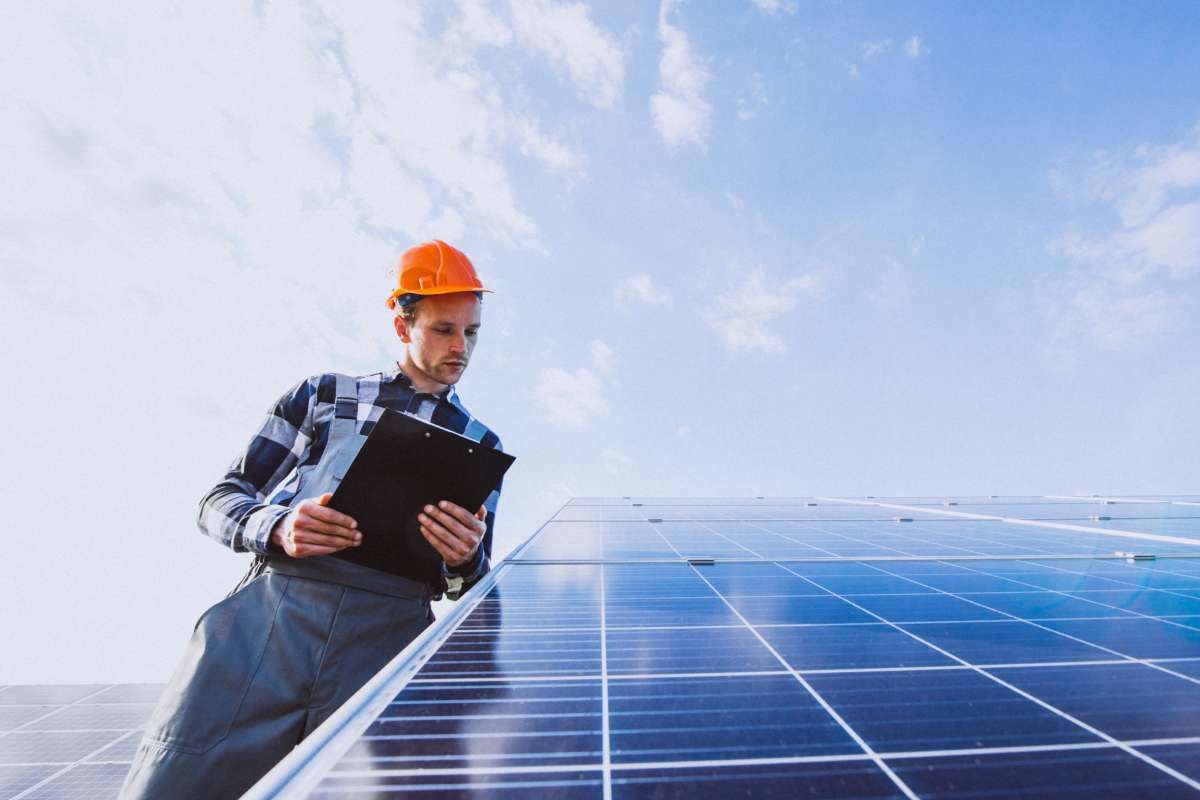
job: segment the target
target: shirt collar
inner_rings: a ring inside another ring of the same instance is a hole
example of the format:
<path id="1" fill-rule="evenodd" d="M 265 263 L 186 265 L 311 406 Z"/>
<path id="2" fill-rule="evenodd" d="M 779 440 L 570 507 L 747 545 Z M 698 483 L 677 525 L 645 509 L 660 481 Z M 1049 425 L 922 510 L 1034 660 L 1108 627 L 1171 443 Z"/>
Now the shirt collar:
<path id="1" fill-rule="evenodd" d="M 399 362 L 396 362 L 395 366 L 390 370 L 384 373 L 385 382 L 391 383 L 396 382 L 416 392 L 411 380 L 400 367 Z M 461 408 L 461 402 L 453 385 L 449 385 L 446 389 L 439 393 L 431 395 L 440 400 L 445 400 L 451 403 L 457 407 Z"/>

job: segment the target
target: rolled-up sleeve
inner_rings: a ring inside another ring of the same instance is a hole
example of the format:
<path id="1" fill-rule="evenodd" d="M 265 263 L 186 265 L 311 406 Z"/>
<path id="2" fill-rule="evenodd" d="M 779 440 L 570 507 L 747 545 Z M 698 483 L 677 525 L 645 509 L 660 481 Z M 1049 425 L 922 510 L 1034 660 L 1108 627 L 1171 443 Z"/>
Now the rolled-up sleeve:
<path id="1" fill-rule="evenodd" d="M 236 458 L 223 478 L 200 501 L 197 523 L 203 533 L 236 552 L 268 553 L 271 532 L 276 523 L 291 510 L 286 506 L 267 503 L 266 499 L 303 459 L 311 442 L 313 413 L 320 376 L 314 376 L 294 386 L 275 403 L 244 451 Z"/>

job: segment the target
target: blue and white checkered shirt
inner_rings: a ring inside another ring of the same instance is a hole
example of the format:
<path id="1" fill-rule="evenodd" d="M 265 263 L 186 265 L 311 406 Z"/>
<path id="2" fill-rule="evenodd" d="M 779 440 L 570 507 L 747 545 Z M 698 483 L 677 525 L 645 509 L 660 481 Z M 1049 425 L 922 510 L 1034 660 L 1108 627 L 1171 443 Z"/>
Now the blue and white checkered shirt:
<path id="1" fill-rule="evenodd" d="M 316 467 L 326 447 L 331 421 L 335 416 L 336 377 L 328 373 L 311 377 L 297 384 L 276 402 L 244 452 L 233 463 L 223 479 L 201 499 L 197 522 L 202 532 L 235 551 L 267 555 L 270 535 L 276 523 L 291 510 L 287 504 L 294 498 L 303 473 Z M 500 438 L 467 411 L 452 386 L 439 395 L 417 392 L 408 377 L 399 369 L 358 377 L 358 417 L 363 435 L 369 433 L 384 408 L 410 413 L 424 420 L 472 438 L 486 446 L 501 450 Z M 475 559 L 452 570 L 463 577 L 465 589 L 489 571 L 495 514 L 500 492 L 499 485 L 486 500 L 486 530 Z"/>

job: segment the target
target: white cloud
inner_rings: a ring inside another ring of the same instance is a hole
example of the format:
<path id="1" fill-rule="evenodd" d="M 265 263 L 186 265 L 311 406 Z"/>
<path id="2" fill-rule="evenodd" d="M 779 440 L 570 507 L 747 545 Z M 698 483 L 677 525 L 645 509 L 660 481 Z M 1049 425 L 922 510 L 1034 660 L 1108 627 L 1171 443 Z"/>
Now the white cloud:
<path id="1" fill-rule="evenodd" d="M 111 453 L 111 469 L 97 470 L 93 460 L 55 461 L 53 454 L 71 451 L 81 432 L 69 424 L 31 434 L 11 432 L 6 445 L 23 456 L 19 465 L 0 465 L 0 481 L 30 502 L 13 512 L 12 524 L 31 528 L 35 509 L 56 506 L 62 526 L 78 528 L 87 507 L 114 503 L 114 520 L 126 514 L 124 476 L 161 459 L 161 430 L 177 431 L 178 461 L 168 482 L 149 475 L 137 530 L 120 530 L 135 558 L 165 563 L 184 547 L 190 560 L 236 561 L 194 533 L 185 543 L 154 532 L 192 529 L 196 496 L 220 474 L 271 400 L 301 377 L 323 369 L 368 372 L 387 366 L 399 351 L 382 302 L 388 290 L 387 270 L 402 245 L 434 234 L 450 239 L 473 255 L 489 283 L 503 278 L 504 251 L 537 249 L 540 231 L 517 173 L 530 164 L 570 181 L 587 163 L 547 116 L 527 110 L 525 82 L 535 69 L 560 68 L 598 105 L 620 95 L 619 73 L 600 57 L 593 77 L 509 32 L 508 15 L 470 3 L 448 7 L 445 29 L 427 23 L 428 11 L 417 4 L 278 3 L 141 5 L 44 2 L 5 12 L 0 51 L 15 68 L 0 72 L 0 175 L 0 334 L 25 346 L 0 350 L 4 371 L 38 375 L 41 414 L 74 419 L 81 386 L 153 387 L 155 402 L 139 406 L 137 427 L 99 426 L 86 432 L 92 451 Z M 80 648 L 129 652 L 128 662 L 153 674 L 166 674 L 177 651 L 173 639 L 213 591 L 207 563 L 180 579 L 177 594 L 142 631 L 162 631 L 162 636 L 129 635 L 103 623 L 116 606 L 96 605 L 90 627 L 110 641 L 81 640 Z M 88 414 L 113 420 L 129 416 L 129 393 L 122 390 L 88 396 Z M 119 533 L 101 530 L 75 548 L 68 574 L 84 574 L 80 562 L 108 563 L 100 545 Z M 31 650 L 46 628 L 43 616 L 12 641 Z M 81 487 L 69 508 L 55 500 L 61 484 Z M 53 598 L 38 584 L 17 592 L 39 603 Z M 510 47 L 503 59 L 481 58 L 479 48 Z M 0 402 L 9 417 L 22 412 Z"/>
<path id="2" fill-rule="evenodd" d="M 516 141 L 522 154 L 536 159 L 551 169 L 569 176 L 582 176 L 586 171 L 586 159 L 583 155 L 542 132 L 535 120 L 521 119 L 516 121 L 514 129 Z"/>
<path id="3" fill-rule="evenodd" d="M 1160 334 L 1171 327 L 1177 315 L 1182 311 L 1180 298 L 1159 290 L 1132 293 L 1119 291 L 1114 292 L 1102 282 L 1096 282 L 1078 290 L 1070 299 L 1070 305 L 1062 322 L 1069 327 L 1081 327 L 1088 332 L 1102 349 L 1114 352 L 1134 350 L 1142 341 Z"/>
<path id="4" fill-rule="evenodd" d="M 535 392 L 536 400 L 551 423 L 566 427 L 585 427 L 596 417 L 606 415 L 609 411 L 609 404 L 604 395 L 602 382 L 592 370 L 582 367 L 572 372 L 557 368 L 546 368 L 540 374 Z"/>
<path id="5" fill-rule="evenodd" d="M 817 296 L 823 293 L 822 282 L 816 274 L 810 274 L 781 281 L 767 276 L 763 268 L 757 267 L 746 273 L 742 273 L 731 291 L 718 294 L 712 305 L 703 311 L 703 319 L 716 333 L 729 352 L 756 351 L 768 353 L 782 353 L 787 349 L 783 337 L 769 327 L 776 319 L 795 309 L 801 296 Z"/>
<path id="6" fill-rule="evenodd" d="M 860 45 L 860 51 L 863 58 L 869 60 L 890 52 L 893 46 L 893 41 L 889 39 L 872 42 L 865 42 Z"/>
<path id="7" fill-rule="evenodd" d="M 896 49 L 894 39 L 888 38 L 882 40 L 860 43 L 859 52 L 861 60 L 866 62 L 878 59 L 891 53 Z M 903 42 L 900 49 L 907 58 L 916 59 L 927 54 L 928 48 L 921 39 L 919 35 L 914 34 Z M 847 68 L 850 79 L 857 80 L 861 74 L 861 66 L 856 63 L 850 63 Z"/>
<path id="8" fill-rule="evenodd" d="M 647 305 L 657 305 L 668 307 L 673 306 L 673 298 L 670 292 L 665 289 L 656 286 L 651 276 L 647 274 L 638 274 L 628 277 L 619 282 L 614 289 L 614 299 L 619 304 L 637 303 Z"/>
<path id="9" fill-rule="evenodd" d="M 590 349 L 595 369 L 601 373 L 608 373 L 612 371 L 615 365 L 616 355 L 610 346 L 602 340 L 597 339 L 590 342 Z"/>
<path id="10" fill-rule="evenodd" d="M 457 0 L 456 4 L 459 12 L 458 18 L 452 21 L 450 27 L 451 38 L 459 37 L 467 47 L 481 45 L 500 47 L 506 46 L 512 42 L 512 30 L 499 16 L 495 14 L 484 0 Z"/>
<path id="11" fill-rule="evenodd" d="M 765 107 L 769 102 L 766 92 L 763 79 L 760 73 L 754 72 L 751 77 L 747 89 L 737 97 L 737 117 L 744 121 L 753 118 L 761 108 Z"/>
<path id="12" fill-rule="evenodd" d="M 588 344 L 593 367 L 581 367 L 573 371 L 556 368 L 544 368 L 539 375 L 535 391 L 536 400 L 551 423 L 566 427 L 580 428 L 588 426 L 596 417 L 607 415 L 610 409 L 605 390 L 606 384 L 614 379 L 612 374 L 616 366 L 616 352 L 602 339 L 594 339 Z"/>
<path id="13" fill-rule="evenodd" d="M 751 0 L 752 5 L 760 11 L 773 17 L 781 12 L 788 14 L 795 14 L 798 8 L 797 3 L 792 0 Z"/>
<path id="14" fill-rule="evenodd" d="M 1117 235 L 1115 242 L 1133 258 L 1144 259 L 1146 263 L 1167 268 L 1173 277 L 1182 278 L 1200 267 L 1200 203 L 1182 203 L 1168 206 L 1139 227 L 1124 231 Z"/>
<path id="15" fill-rule="evenodd" d="M 1142 145 L 1127 153 L 1099 153 L 1094 157 L 1092 165 L 1075 191 L 1061 179 L 1059 188 L 1086 201 L 1108 203 L 1118 212 L 1123 226 L 1132 228 L 1145 224 L 1166 205 L 1174 194 L 1200 187 L 1200 124 L 1182 142 L 1167 146 Z"/>
<path id="16" fill-rule="evenodd" d="M 343 6 L 332 5 L 324 10 L 324 19 L 314 33 L 326 39 L 328 51 L 336 54 L 341 77 L 351 91 L 352 117 L 343 123 L 355 131 L 347 154 L 352 163 L 363 156 L 355 145 L 368 141 L 385 150 L 414 177 L 445 194 L 451 205 L 463 207 L 491 235 L 518 241 L 532 242 L 537 233 L 535 223 L 519 208 L 503 158 L 513 130 L 520 128 L 521 115 L 508 110 L 501 96 L 499 81 L 460 52 L 445 54 L 446 47 L 422 28 L 419 14 L 393 7 L 386 14 L 358 15 Z M 395 194 L 400 184 L 393 184 L 390 191 Z M 387 181 L 389 172 L 378 178 Z"/>
<path id="17" fill-rule="evenodd" d="M 655 126 L 666 145 L 673 147 L 686 142 L 703 148 L 711 114 L 711 105 L 704 95 L 710 76 L 706 67 L 695 55 L 686 33 L 671 23 L 670 16 L 678 4 L 678 0 L 662 0 L 658 20 L 658 32 L 663 48 L 660 64 L 661 89 L 651 97 L 650 104 Z"/>
<path id="18" fill-rule="evenodd" d="M 1200 271 L 1200 124 L 1181 142 L 1164 146 L 1146 144 L 1123 153 L 1100 153 L 1081 177 L 1060 172 L 1051 177 L 1061 193 L 1107 212 L 1112 222 L 1076 227 L 1055 241 L 1053 249 L 1075 263 L 1075 270 L 1055 284 L 1047 304 L 1058 340 L 1068 342 L 1085 339 L 1104 351 L 1132 351 L 1175 326 L 1191 300 L 1183 280 Z"/>
<path id="19" fill-rule="evenodd" d="M 464 0 L 444 35 L 458 45 L 450 48 L 424 27 L 419 9 L 398 6 L 366 16 L 337 5 L 306 10 L 291 6 L 142 13 L 113 9 L 84 17 L 64 11 L 31 12 L 5 49 L 31 66 L 30 79 L 8 82 L 1 116 L 6 132 L 5 175 L 11 189 L 0 202 L 3 229 L 24 231 L 8 257 L 52 270 L 68 263 L 72 241 L 94 261 L 120 263 L 121 282 L 150 293 L 176 291 L 158 264 L 176 263 L 182 276 L 213 274 L 213 264 L 192 271 L 184 267 L 209 245 L 221 252 L 216 263 L 279 275 L 281 286 L 299 285 L 367 250 L 372 256 L 350 268 L 369 278 L 384 272 L 374 261 L 402 241 L 432 235 L 498 240 L 536 247 L 538 226 L 522 206 L 506 162 L 515 152 L 571 180 L 586 170 L 585 156 L 551 134 L 538 117 L 514 111 L 505 98 L 512 76 L 500 79 L 475 62 L 469 43 L 511 46 L 504 21 L 477 3 Z M 131 241 L 140 241 L 147 272 L 118 250 Z M 169 244 L 176 249 L 171 259 L 150 255 Z M 611 87 L 620 70 L 609 69 L 602 84 Z M 569 6 L 564 18 L 579 21 Z"/>
<path id="20" fill-rule="evenodd" d="M 624 56 L 620 46 L 612 36 L 591 21 L 588 8 L 584 3 L 561 3 L 550 0 L 511 0 L 510 7 L 515 32 L 520 43 L 532 51 L 540 53 L 556 68 L 566 72 L 582 96 L 597 107 L 609 108 L 619 99 L 624 77 Z"/>

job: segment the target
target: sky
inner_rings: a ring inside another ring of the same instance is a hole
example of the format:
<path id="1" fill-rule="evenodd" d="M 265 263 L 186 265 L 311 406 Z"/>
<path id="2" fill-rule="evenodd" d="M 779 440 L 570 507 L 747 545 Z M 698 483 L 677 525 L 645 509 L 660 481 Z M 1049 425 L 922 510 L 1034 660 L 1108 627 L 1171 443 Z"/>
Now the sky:
<path id="1" fill-rule="evenodd" d="M 5 495 L 1 683 L 166 681 L 200 612 L 226 595 L 249 562 L 197 532 L 195 510 L 284 390 L 313 373 L 387 370 L 403 354 L 384 303 L 397 254 L 421 240 L 442 237 L 469 253 L 489 288 L 478 349 L 459 389 L 465 403 L 517 457 L 499 505 L 496 557 L 523 541 L 570 497 L 1200 492 L 1200 322 L 1200 8 L 1195 3 L 689 2 L 460 1 L 388 3 L 16 4 L 3 11 L 0 38 L 0 364 L 8 379 L 0 485 Z"/>

